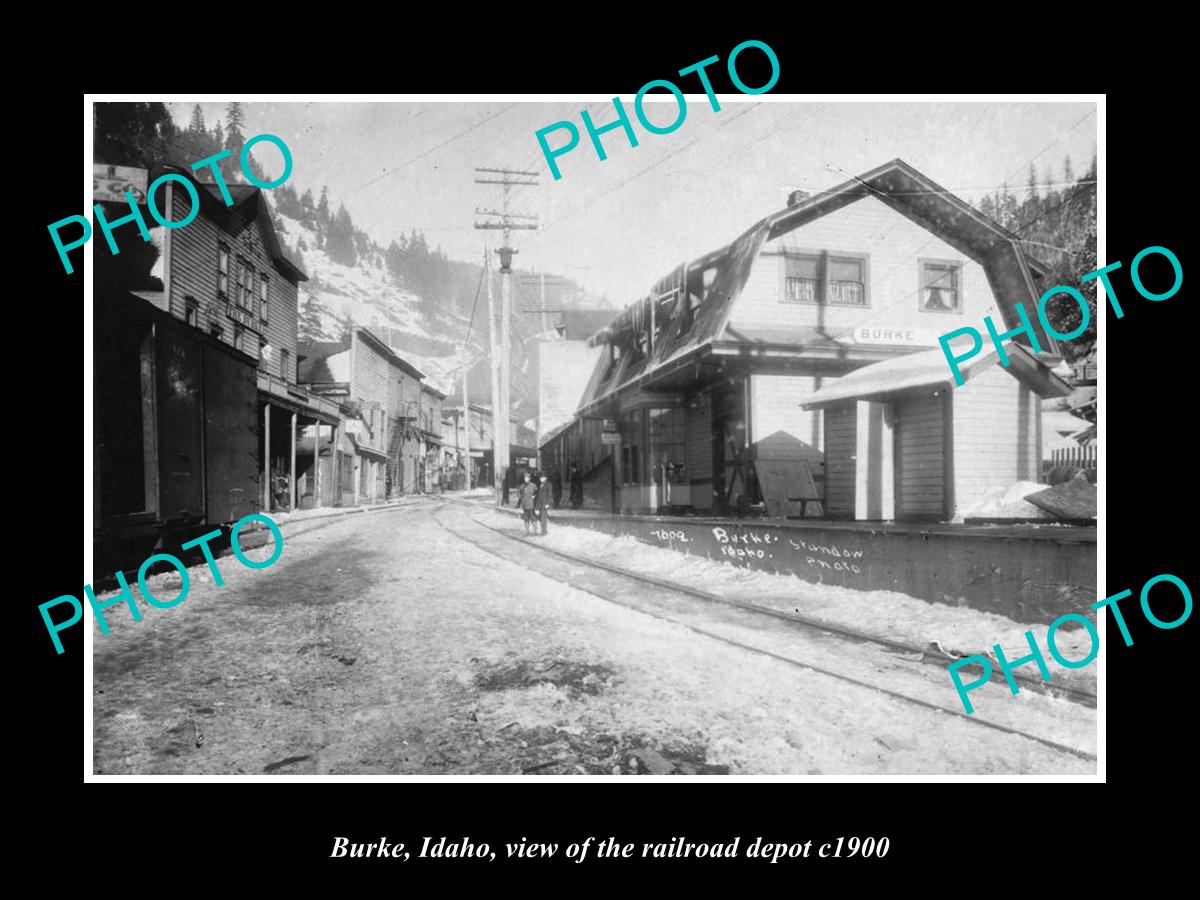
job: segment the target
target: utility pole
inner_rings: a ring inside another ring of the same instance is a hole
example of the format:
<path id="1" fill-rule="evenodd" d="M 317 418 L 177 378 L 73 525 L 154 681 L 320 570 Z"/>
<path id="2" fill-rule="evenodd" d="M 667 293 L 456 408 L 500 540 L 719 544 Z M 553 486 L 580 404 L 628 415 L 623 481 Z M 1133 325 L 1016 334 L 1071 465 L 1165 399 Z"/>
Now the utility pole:
<path id="1" fill-rule="evenodd" d="M 511 258 L 517 251 L 511 247 L 511 232 L 518 229 L 535 230 L 537 216 L 511 212 L 509 206 L 511 189 L 516 186 L 536 186 L 538 173 L 516 170 L 476 167 L 475 172 L 499 177 L 476 177 L 475 183 L 503 186 L 501 210 L 476 209 L 476 215 L 497 217 L 499 221 L 490 220 L 478 221 L 473 226 L 478 229 L 502 230 L 504 244 L 499 248 L 501 281 L 501 317 L 499 341 L 499 371 L 498 384 L 493 391 L 494 468 L 497 481 L 497 503 L 501 502 L 501 479 L 507 477 L 510 461 L 509 415 L 511 407 L 510 395 L 511 283 Z M 489 316 L 492 312 L 491 284 L 488 280 Z M 527 219 L 530 223 L 520 223 L 516 219 Z"/>
<path id="2" fill-rule="evenodd" d="M 462 379 L 462 394 L 463 414 L 465 422 L 464 436 L 465 471 L 466 479 L 465 486 L 468 492 L 471 488 L 471 447 L 470 424 L 470 411 L 468 389 L 468 377 L 470 370 L 470 365 L 463 368 Z M 458 436 L 456 427 L 456 446 Z M 466 349 L 464 344 L 464 354 Z"/>
<path id="3" fill-rule="evenodd" d="M 493 446 L 492 469 L 491 475 L 495 492 L 495 502 L 498 507 L 502 504 L 502 487 L 500 477 L 500 464 L 501 430 L 498 424 L 498 415 L 500 400 L 500 385 L 501 375 L 498 330 L 496 320 L 490 266 L 490 254 L 485 246 L 484 261 L 487 305 L 488 309 L 490 354 L 489 358 L 492 414 L 493 423 L 492 432 Z M 507 464 L 507 451 L 504 455 Z"/>

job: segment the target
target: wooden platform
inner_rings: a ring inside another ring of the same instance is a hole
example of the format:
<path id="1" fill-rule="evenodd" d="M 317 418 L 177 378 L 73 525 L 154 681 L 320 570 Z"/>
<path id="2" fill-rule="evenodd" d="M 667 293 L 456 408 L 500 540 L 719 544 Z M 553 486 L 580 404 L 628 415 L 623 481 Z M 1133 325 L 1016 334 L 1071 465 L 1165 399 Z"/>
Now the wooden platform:
<path id="1" fill-rule="evenodd" d="M 913 524 L 615 515 L 584 510 L 555 510 L 550 520 L 619 535 L 629 535 L 646 543 L 764 571 L 793 574 L 807 581 L 857 589 L 897 591 L 932 602 L 967 606 L 996 613 L 1020 622 L 1048 623 L 1067 611 L 1093 616 L 1090 606 L 1096 599 L 1096 528 L 1049 524 L 1001 525 Z"/>

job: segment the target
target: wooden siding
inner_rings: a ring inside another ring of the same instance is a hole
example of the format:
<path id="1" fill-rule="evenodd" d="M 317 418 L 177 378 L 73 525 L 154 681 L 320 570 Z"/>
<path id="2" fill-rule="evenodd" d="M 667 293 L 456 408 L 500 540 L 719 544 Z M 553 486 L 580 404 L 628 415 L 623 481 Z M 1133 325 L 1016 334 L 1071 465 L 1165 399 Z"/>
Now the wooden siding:
<path id="1" fill-rule="evenodd" d="M 1039 437 L 1040 398 L 1002 366 L 995 365 L 976 372 L 965 384 L 954 389 L 955 505 L 958 514 L 968 511 L 990 488 L 1007 486 L 1018 480 L 1039 481 L 1041 455 Z"/>
<path id="2" fill-rule="evenodd" d="M 711 395 L 706 391 L 695 397 L 686 407 L 685 433 L 686 437 L 686 458 L 690 482 L 692 503 L 696 508 L 707 509 L 712 505 L 712 415 Z"/>
<path id="3" fill-rule="evenodd" d="M 295 384 L 296 378 L 298 311 L 297 286 L 282 273 L 268 256 L 257 216 L 254 212 L 255 201 L 250 201 L 231 213 L 227 225 L 222 225 L 202 213 L 184 227 L 168 230 L 170 270 L 167 279 L 169 311 L 181 319 L 186 319 L 186 296 L 192 296 L 198 303 L 198 326 L 208 334 L 213 323 L 221 325 L 223 342 L 233 347 L 235 320 L 224 313 L 227 305 L 233 305 L 232 290 L 237 281 L 234 268 L 240 255 L 249 259 L 256 271 L 254 300 L 251 311 L 254 324 L 245 346 L 250 357 L 259 358 L 258 337 L 263 335 L 274 350 L 270 360 L 259 360 L 259 368 Z M 230 250 L 229 304 L 217 298 L 218 242 L 224 242 Z M 172 220 L 178 221 L 188 214 L 191 205 L 187 192 L 168 184 Z M 268 278 L 268 319 L 265 324 L 260 318 L 257 282 L 265 274 Z M 285 370 L 282 350 L 286 350 L 288 362 Z"/>
<path id="4" fill-rule="evenodd" d="M 362 417 L 368 428 L 366 433 L 355 437 L 360 444 L 384 453 L 389 451 L 388 439 L 387 414 L 392 366 L 387 357 L 355 330 L 353 334 L 351 353 L 351 399 L 363 402 Z"/>
<path id="5" fill-rule="evenodd" d="M 857 406 L 853 401 L 826 408 L 824 416 L 824 436 L 826 452 L 826 513 L 832 517 L 843 518 L 854 518 L 855 512 Z"/>
<path id="6" fill-rule="evenodd" d="M 899 395 L 896 402 L 897 423 L 895 436 L 897 480 L 896 503 L 896 518 L 917 518 L 942 519 L 945 515 L 945 440 L 944 419 L 946 405 L 943 393 L 923 389 Z"/>
<path id="7" fill-rule="evenodd" d="M 764 244 L 752 267 L 747 284 L 732 311 L 730 329 L 806 328 L 820 324 L 841 329 L 861 324 L 877 328 L 912 329 L 924 334 L 924 344 L 935 346 L 939 335 L 964 325 L 978 325 L 985 315 L 997 315 L 998 309 L 983 267 L 874 197 L 866 197 Z M 866 277 L 869 307 L 819 305 L 784 301 L 783 251 L 827 251 L 833 255 L 869 255 Z M 920 307 L 920 257 L 962 262 L 960 286 L 962 312 L 921 312 Z M 818 312 L 824 312 L 823 322 L 819 322 Z"/>

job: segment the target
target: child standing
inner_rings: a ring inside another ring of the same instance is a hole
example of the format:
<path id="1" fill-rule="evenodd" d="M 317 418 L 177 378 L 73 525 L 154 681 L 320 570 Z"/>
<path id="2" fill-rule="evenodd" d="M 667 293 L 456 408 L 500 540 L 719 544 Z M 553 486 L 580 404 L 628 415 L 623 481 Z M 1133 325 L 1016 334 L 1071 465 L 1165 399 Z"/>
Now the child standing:
<path id="1" fill-rule="evenodd" d="M 531 480 L 530 474 L 526 472 L 523 477 L 523 482 L 518 488 L 516 501 L 518 508 L 522 509 L 526 536 L 530 535 L 534 522 L 535 506 L 538 490 Z"/>
<path id="2" fill-rule="evenodd" d="M 537 518 L 540 523 L 540 532 L 544 537 L 548 532 L 548 508 L 552 501 L 552 488 L 547 475 L 543 474 L 540 477 L 540 484 L 537 489 L 535 501 L 535 507 Z"/>

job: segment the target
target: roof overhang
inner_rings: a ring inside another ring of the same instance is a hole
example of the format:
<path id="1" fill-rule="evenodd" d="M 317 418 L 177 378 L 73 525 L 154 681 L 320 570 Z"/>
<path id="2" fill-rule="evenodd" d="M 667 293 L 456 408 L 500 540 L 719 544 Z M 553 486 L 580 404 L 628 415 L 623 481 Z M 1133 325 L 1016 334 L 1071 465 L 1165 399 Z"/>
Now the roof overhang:
<path id="1" fill-rule="evenodd" d="M 879 401 L 886 400 L 904 391 L 920 388 L 953 389 L 955 383 L 944 353 L 939 349 L 911 354 L 876 363 L 857 370 L 818 390 L 802 407 L 807 410 L 818 409 L 845 401 Z M 1010 360 L 1007 368 L 1013 376 L 1025 383 L 1041 397 L 1061 397 L 1071 393 L 1069 384 L 1051 371 L 1051 357 L 1040 358 L 1020 345 L 1011 343 L 1004 346 Z M 983 371 L 1001 362 L 995 347 L 991 348 L 959 366 L 965 383 Z"/>

